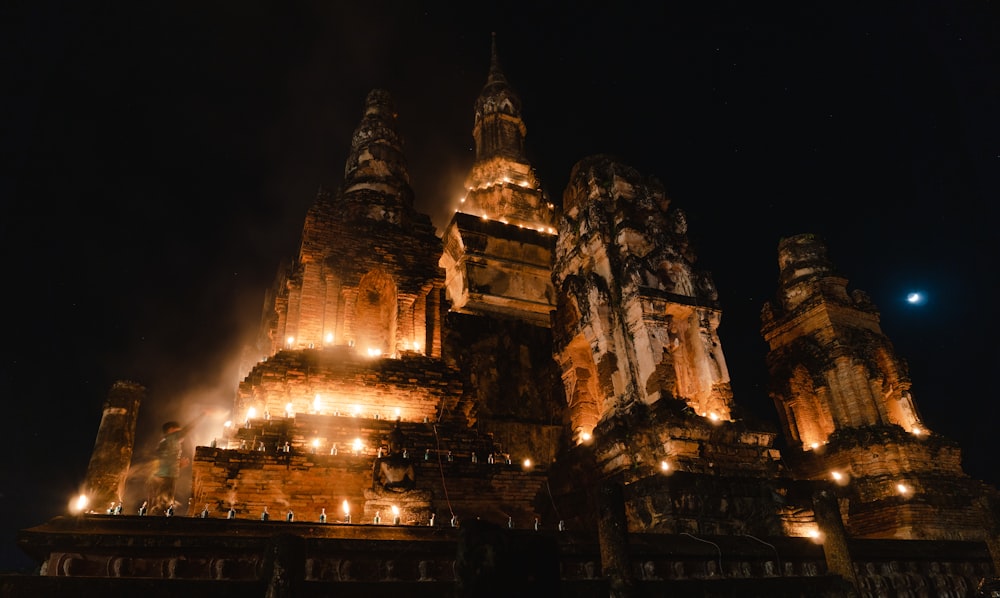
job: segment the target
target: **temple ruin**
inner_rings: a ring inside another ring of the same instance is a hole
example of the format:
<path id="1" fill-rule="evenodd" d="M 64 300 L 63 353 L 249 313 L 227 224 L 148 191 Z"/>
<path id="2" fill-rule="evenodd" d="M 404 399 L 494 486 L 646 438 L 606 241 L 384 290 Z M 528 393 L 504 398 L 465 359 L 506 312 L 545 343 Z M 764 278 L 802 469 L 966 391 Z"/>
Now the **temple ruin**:
<path id="1" fill-rule="evenodd" d="M 459 207 L 439 237 L 428 216 L 416 210 L 392 97 L 378 88 L 365 98 L 339 189 L 320 191 L 305 217 L 298 254 L 283 265 L 267 293 L 252 361 L 233 395 L 234 421 L 194 455 L 191 502 L 171 517 L 140 516 L 123 492 L 143 387 L 123 381 L 110 390 L 86 486 L 100 504 L 126 502 L 125 510 L 62 516 L 20 533 L 18 543 L 39 562 L 40 575 L 0 581 L 3 596 L 82 594 L 133 595 L 155 587 L 196 596 L 356 596 L 388 593 L 419 596 L 486 596 L 528 590 L 566 595 L 970 596 L 1000 568 L 995 489 L 964 474 L 959 446 L 921 418 L 904 362 L 880 328 L 877 307 L 833 268 L 821 238 L 804 234 L 779 241 L 776 297 L 763 307 L 762 328 L 780 430 L 741 413 L 718 330 L 723 315 L 711 275 L 698 267 L 685 216 L 655 179 L 606 154 L 587 157 L 575 164 L 560 203 L 546 196 L 525 152 L 527 133 L 519 99 L 502 70 L 494 41 L 486 84 L 472 105 L 475 157 Z"/>

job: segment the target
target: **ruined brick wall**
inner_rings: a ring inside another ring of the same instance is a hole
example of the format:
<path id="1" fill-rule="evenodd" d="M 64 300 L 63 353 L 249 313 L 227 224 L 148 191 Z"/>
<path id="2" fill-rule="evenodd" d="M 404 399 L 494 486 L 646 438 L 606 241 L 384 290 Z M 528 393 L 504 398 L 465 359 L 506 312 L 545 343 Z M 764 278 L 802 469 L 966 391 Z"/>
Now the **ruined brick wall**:
<path id="1" fill-rule="evenodd" d="M 317 395 L 320 412 L 331 415 L 338 412 L 347 416 L 357 411 L 364 417 L 395 418 L 397 408 L 404 420 L 419 421 L 426 417 L 435 421 L 441 418 L 465 420 L 468 416 L 466 404 L 462 401 L 464 390 L 459 371 L 446 365 L 440 360 L 414 355 L 405 355 L 400 359 L 368 359 L 345 347 L 337 348 L 279 352 L 267 361 L 259 363 L 240 384 L 235 408 L 238 420 L 242 421 L 251 407 L 255 408 L 257 417 L 264 417 L 265 410 L 275 417 L 284 414 L 288 403 L 292 404 L 294 413 L 309 413 L 317 411 Z"/>
<path id="2" fill-rule="evenodd" d="M 194 462 L 193 506 L 199 511 L 206 503 L 213 517 L 224 517 L 232 505 L 240 519 L 259 519 L 266 505 L 273 519 L 282 519 L 290 508 L 299 520 L 316 522 L 324 507 L 330 522 L 343 520 L 342 503 L 348 501 L 354 523 L 371 523 L 372 509 L 366 509 L 366 491 L 373 488 L 373 457 L 369 451 L 356 455 L 347 451 L 334 455 L 296 451 L 288 453 L 272 451 L 228 450 L 199 447 Z M 490 464 L 484 456 L 472 462 L 470 452 L 455 450 L 451 462 L 435 448 L 429 460 L 424 460 L 422 450 L 412 457 L 418 491 L 428 491 L 431 498 L 431 512 L 436 513 L 438 525 L 446 525 L 453 512 L 461 519 L 480 517 L 500 524 L 512 517 L 523 527 L 528 527 L 539 514 L 535 503 L 547 477 L 544 468 L 526 468 L 519 462 L 508 463 L 498 460 Z M 430 512 L 414 513 L 404 523 L 426 525 Z M 400 504 L 407 500 L 407 494 L 399 493 Z M 388 523 L 389 513 L 382 512 L 383 522 Z"/>
<path id="3" fill-rule="evenodd" d="M 558 368 L 552 358 L 551 333 L 549 329 L 531 325 L 517 320 L 449 313 L 446 321 L 445 359 L 460 369 L 476 405 L 476 412 L 479 418 L 505 421 L 509 420 L 545 424 L 562 424 L 565 405 Z"/>

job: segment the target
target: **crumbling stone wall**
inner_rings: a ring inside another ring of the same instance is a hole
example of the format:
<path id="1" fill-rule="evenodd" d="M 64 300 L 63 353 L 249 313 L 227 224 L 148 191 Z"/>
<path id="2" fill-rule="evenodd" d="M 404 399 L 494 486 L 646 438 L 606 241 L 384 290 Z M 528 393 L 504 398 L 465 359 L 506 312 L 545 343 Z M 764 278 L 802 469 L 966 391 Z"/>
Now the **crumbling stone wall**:
<path id="1" fill-rule="evenodd" d="M 694 269 L 694 253 L 689 244 L 683 212 L 668 209 L 670 203 L 658 181 L 642 177 L 637 171 L 606 156 L 595 156 L 582 160 L 574 167 L 564 197 L 553 275 L 560 299 L 559 329 L 555 331 L 557 359 L 562 366 L 575 433 L 590 433 L 594 421 L 637 402 L 652 403 L 663 398 L 683 399 L 697 414 L 723 420 L 730 419 L 732 393 L 728 373 L 717 332 L 720 319 L 716 291 L 709 275 Z"/>

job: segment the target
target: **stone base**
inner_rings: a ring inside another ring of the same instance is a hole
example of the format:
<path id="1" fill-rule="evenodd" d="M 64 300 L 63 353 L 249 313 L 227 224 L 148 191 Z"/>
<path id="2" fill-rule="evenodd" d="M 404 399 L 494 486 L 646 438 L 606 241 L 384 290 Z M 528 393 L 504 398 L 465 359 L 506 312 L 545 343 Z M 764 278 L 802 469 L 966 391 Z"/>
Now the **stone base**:
<path id="1" fill-rule="evenodd" d="M 431 492 L 422 490 L 413 490 L 396 492 L 378 489 L 380 490 L 364 490 L 365 502 L 363 520 L 356 523 L 372 523 L 377 512 L 380 518 L 380 523 L 384 525 L 390 525 L 394 524 L 393 505 L 399 508 L 400 525 L 427 525 L 432 511 Z"/>

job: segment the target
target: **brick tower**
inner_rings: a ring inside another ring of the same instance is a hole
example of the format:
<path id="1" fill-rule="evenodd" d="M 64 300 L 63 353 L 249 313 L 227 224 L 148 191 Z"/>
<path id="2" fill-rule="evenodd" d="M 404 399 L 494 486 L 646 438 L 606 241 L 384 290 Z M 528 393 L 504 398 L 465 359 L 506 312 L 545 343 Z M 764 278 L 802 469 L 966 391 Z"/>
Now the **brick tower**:
<path id="1" fill-rule="evenodd" d="M 842 484 L 842 510 L 849 531 L 853 536 L 983 540 L 984 532 L 974 501 L 986 488 L 963 473 L 959 445 L 927 429 L 912 399 L 906 367 L 881 329 L 878 310 L 862 290 L 847 291 L 847 280 L 835 272 L 822 241 L 813 235 L 805 234 L 783 239 L 778 247 L 779 283 L 777 298 L 764 306 L 762 332 L 771 349 L 768 356 L 772 396 L 791 448 L 783 454 L 798 478 L 833 480 Z"/>

